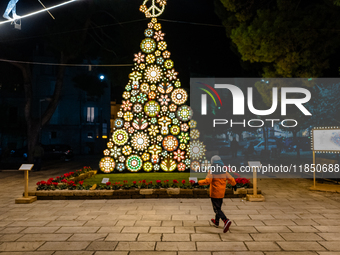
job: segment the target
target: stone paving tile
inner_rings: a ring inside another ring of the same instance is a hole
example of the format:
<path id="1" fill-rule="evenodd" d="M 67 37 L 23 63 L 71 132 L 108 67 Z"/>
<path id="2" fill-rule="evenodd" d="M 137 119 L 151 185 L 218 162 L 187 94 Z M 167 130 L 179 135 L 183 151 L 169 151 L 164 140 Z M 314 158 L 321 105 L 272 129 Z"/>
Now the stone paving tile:
<path id="1" fill-rule="evenodd" d="M 233 233 L 231 234 L 240 233 L 258 233 L 257 229 L 255 227 L 251 226 L 252 227 L 242 226 L 236 226 L 232 224 L 230 227 L 229 232 Z"/>
<path id="2" fill-rule="evenodd" d="M 272 215 L 268 214 L 257 214 L 253 215 L 247 215 L 249 216 L 251 220 L 262 220 L 275 219 Z"/>
<path id="3" fill-rule="evenodd" d="M 183 226 L 183 221 L 181 220 L 173 220 L 169 221 L 162 221 L 161 224 L 162 227 L 177 226 Z"/>
<path id="4" fill-rule="evenodd" d="M 93 255 L 128 255 L 128 252 L 126 251 L 98 251 Z"/>
<path id="5" fill-rule="evenodd" d="M 191 221 L 195 221 L 197 220 L 197 216 L 195 215 L 172 215 L 172 220 L 176 220 Z"/>
<path id="6" fill-rule="evenodd" d="M 197 250 L 200 251 L 245 251 L 248 249 L 247 248 L 243 242 L 198 242 L 196 243 L 197 247 Z"/>
<path id="7" fill-rule="evenodd" d="M 50 221 L 17 221 L 12 223 L 6 226 L 9 227 L 28 227 L 35 226 L 40 225 L 38 226 L 43 226 L 47 225 Z"/>
<path id="8" fill-rule="evenodd" d="M 319 230 L 315 227 L 317 226 L 288 226 L 288 228 L 292 230 L 292 231 L 297 233 L 310 232 L 319 232 Z"/>
<path id="9" fill-rule="evenodd" d="M 42 245 L 45 243 L 43 242 L 5 242 L 1 244 L 0 245 L 0 252 L 4 251 L 8 252 L 23 251 L 34 251 Z"/>
<path id="10" fill-rule="evenodd" d="M 329 252 L 318 252 L 318 255 L 340 255 L 340 252 L 331 252 L 327 251 Z"/>
<path id="11" fill-rule="evenodd" d="M 72 237 L 72 234 L 49 234 L 46 233 L 42 234 L 26 234 L 17 240 L 20 241 L 27 242 L 42 241 L 65 241 L 70 238 L 71 235 Z"/>
<path id="12" fill-rule="evenodd" d="M 248 234 L 239 234 L 231 233 L 233 234 L 226 233 L 228 234 L 222 233 L 220 236 L 222 241 L 232 242 L 247 241 L 253 241 L 253 238 Z"/>
<path id="13" fill-rule="evenodd" d="M 321 232 L 326 232 L 339 233 L 340 231 L 340 226 L 314 226 L 314 228 L 315 228 Z"/>
<path id="14" fill-rule="evenodd" d="M 99 250 L 107 251 L 111 251 L 115 249 L 118 243 L 119 242 L 104 241 L 106 242 L 99 241 L 95 241 L 91 243 L 86 249 L 86 250 L 101 251 Z"/>
<path id="15" fill-rule="evenodd" d="M 171 220 L 171 215 L 143 215 L 142 218 L 142 220 L 150 220 L 148 221 L 158 220 L 162 221 L 167 220 Z"/>
<path id="16" fill-rule="evenodd" d="M 313 241 L 307 242 L 290 242 L 286 241 L 288 242 L 277 242 L 277 243 L 283 250 L 290 251 L 305 251 L 309 250 L 318 251 L 323 251 L 326 249 L 317 242 Z"/>
<path id="17" fill-rule="evenodd" d="M 74 232 L 77 234 L 73 234 L 71 238 L 68 239 L 68 241 L 104 241 L 104 240 L 108 234 L 106 233 L 90 233 L 86 234 Z"/>
<path id="18" fill-rule="evenodd" d="M 216 255 L 264 255 L 264 253 L 263 252 L 253 251 L 244 251 L 240 252 L 214 252 L 211 254 Z M 267 252 L 266 254 L 268 254 Z"/>
<path id="19" fill-rule="evenodd" d="M 132 251 L 128 254 L 131 255 L 177 255 L 177 252 L 172 252 L 166 251 L 168 252 L 162 251 Z"/>
<path id="20" fill-rule="evenodd" d="M 196 250 L 196 247 L 195 242 L 157 242 L 156 246 L 156 250 L 159 251 L 189 251 Z"/>
<path id="21" fill-rule="evenodd" d="M 320 241 L 319 243 L 323 246 L 328 250 L 333 251 L 340 251 L 340 242 L 336 241 Z"/>
<path id="22" fill-rule="evenodd" d="M 21 237 L 24 235 L 22 234 L 8 234 L 4 235 L 1 235 L 0 238 L 0 242 L 16 241 Z M 38 239 L 37 241 L 39 241 Z"/>
<path id="23" fill-rule="evenodd" d="M 35 251 L 33 252 L 1 252 L 0 254 L 3 255 L 48 255 L 57 254 L 53 252 L 55 251 Z"/>
<path id="24" fill-rule="evenodd" d="M 285 219 L 287 220 L 281 220 L 278 219 L 274 220 L 263 220 L 263 223 L 268 226 L 294 226 L 296 225 L 293 221 L 288 219 L 289 220 Z"/>
<path id="25" fill-rule="evenodd" d="M 135 220 L 120 220 L 114 225 L 112 226 L 134 226 L 136 222 Z"/>
<path id="26" fill-rule="evenodd" d="M 256 241 L 262 242 L 267 241 L 284 241 L 284 239 L 277 233 L 260 233 L 258 234 L 250 234 L 252 238 Z"/>
<path id="27" fill-rule="evenodd" d="M 67 226 L 82 226 L 87 222 L 85 221 L 52 221 L 45 226 L 47 227 L 54 227 L 58 226 L 56 227 Z"/>
<path id="28" fill-rule="evenodd" d="M 320 236 L 314 233 L 281 233 L 280 235 L 287 241 L 316 241 L 323 240 Z"/>
<path id="29" fill-rule="evenodd" d="M 151 227 L 149 233 L 174 233 L 174 227 Z"/>
<path id="30" fill-rule="evenodd" d="M 180 251 L 179 250 L 178 255 L 211 255 L 211 252 L 207 252 L 191 251 Z"/>
<path id="31" fill-rule="evenodd" d="M 159 226 L 157 227 L 161 226 L 162 221 L 145 221 L 141 220 L 143 221 L 136 221 L 135 225 L 133 226 L 148 226 L 152 227 L 157 226 L 155 227 Z"/>
<path id="32" fill-rule="evenodd" d="M 55 232 L 56 233 L 94 233 L 98 231 L 99 227 L 62 227 Z"/>
<path id="33" fill-rule="evenodd" d="M 161 241 L 162 235 L 163 234 L 157 233 L 152 233 L 154 234 L 146 233 L 142 233 L 138 235 L 138 241 Z"/>
<path id="34" fill-rule="evenodd" d="M 258 241 L 255 242 L 245 242 L 245 244 L 248 248 L 249 250 L 254 251 L 278 251 L 282 249 L 274 242 Z"/>
<path id="35" fill-rule="evenodd" d="M 164 242 L 171 241 L 188 241 L 189 243 L 190 239 L 190 235 L 188 234 L 170 234 L 164 233 L 166 234 L 162 234 L 162 241 L 166 241 Z"/>
<path id="36" fill-rule="evenodd" d="M 191 234 L 191 241 L 206 241 L 204 242 L 211 241 L 220 241 L 221 239 L 220 235 L 218 234 Z"/>
<path id="37" fill-rule="evenodd" d="M 293 232 L 286 226 L 255 226 L 255 228 L 259 231 L 257 232 L 264 233 L 276 233 Z"/>
<path id="38" fill-rule="evenodd" d="M 127 215 L 154 215 L 157 213 L 155 212 L 157 211 L 153 210 L 148 211 L 139 209 L 137 210 L 131 211 L 127 211 Z"/>
<path id="39" fill-rule="evenodd" d="M 42 251 L 43 250 L 65 251 L 78 251 L 85 250 L 88 246 L 91 243 L 89 242 L 45 242 L 38 250 Z"/>
<path id="40" fill-rule="evenodd" d="M 331 233 L 317 233 L 318 235 L 327 241 L 340 241 L 340 236 L 337 232 L 337 234 Z"/>
<path id="41" fill-rule="evenodd" d="M 94 227 L 109 226 L 107 227 L 113 226 L 117 226 L 124 225 L 124 223 L 121 223 L 119 220 L 117 223 L 117 220 L 99 220 L 95 219 L 97 220 L 90 220 L 86 222 L 83 226 L 86 227 Z M 130 225 L 134 224 L 134 221 L 131 221 Z M 125 225 L 129 225 L 128 223 Z"/>
<path id="42" fill-rule="evenodd" d="M 266 252 L 266 255 L 315 255 L 320 254 L 320 253 L 308 251 L 303 252 L 297 251 L 298 252 L 294 251 L 284 252 L 285 251 L 281 251 L 279 252 Z"/>
<path id="43" fill-rule="evenodd" d="M 125 234 L 121 233 L 110 233 L 105 239 L 105 241 L 136 241 L 138 234 L 138 233 Z"/>
<path id="44" fill-rule="evenodd" d="M 149 228 L 151 227 L 124 227 L 122 231 L 122 233 L 147 233 L 149 232 Z"/>
<path id="45" fill-rule="evenodd" d="M 210 226 L 210 220 L 193 220 L 195 221 L 190 220 L 187 220 L 183 221 L 183 226 L 187 227 L 194 226 Z"/>
<path id="46" fill-rule="evenodd" d="M 195 232 L 195 227 L 177 227 L 176 225 L 175 229 L 175 233 L 195 233 L 196 231 Z"/>
<path id="47" fill-rule="evenodd" d="M 155 248 L 156 242 L 119 242 L 117 248 L 116 246 L 116 250 L 120 250 L 135 251 L 141 251 L 154 250 Z"/>
<path id="48" fill-rule="evenodd" d="M 26 233 L 24 234 L 33 233 L 54 233 L 61 227 L 29 227 L 25 229 L 20 233 Z"/>
<path id="49" fill-rule="evenodd" d="M 257 220 L 236 220 L 234 221 L 237 226 L 262 226 L 264 225 L 263 221 Z"/>
<path id="50" fill-rule="evenodd" d="M 124 227 L 122 226 L 118 226 L 114 227 L 102 227 L 96 232 L 99 233 L 117 233 L 121 232 Z"/>
<path id="51" fill-rule="evenodd" d="M 65 251 L 56 251 L 56 252 L 52 254 L 54 255 L 93 255 L 94 253 L 94 251 L 67 251 L 67 254 L 65 254 Z"/>

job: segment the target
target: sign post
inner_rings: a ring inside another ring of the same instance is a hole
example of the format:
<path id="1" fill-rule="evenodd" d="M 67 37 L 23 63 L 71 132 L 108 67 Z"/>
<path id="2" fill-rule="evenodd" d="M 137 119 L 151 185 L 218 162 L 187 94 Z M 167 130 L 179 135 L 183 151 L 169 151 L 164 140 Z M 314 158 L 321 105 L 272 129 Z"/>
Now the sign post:
<path id="1" fill-rule="evenodd" d="M 29 176 L 29 171 L 31 171 L 34 165 L 32 164 L 22 164 L 19 170 L 24 171 L 25 188 L 24 192 L 24 196 L 20 198 L 15 199 L 15 203 L 18 204 L 25 204 L 32 203 L 37 200 L 37 197 L 35 196 L 28 196 L 28 192 Z"/>
<path id="2" fill-rule="evenodd" d="M 311 136 L 311 148 L 313 152 L 313 164 L 314 168 L 313 175 L 313 187 L 310 189 L 315 189 L 316 187 L 316 169 L 317 171 L 319 165 L 316 165 L 316 157 L 315 153 L 340 153 L 340 128 L 338 127 L 316 127 L 312 129 Z M 328 164 L 324 164 L 327 165 L 333 164 L 333 160 L 329 160 L 325 159 L 328 161 Z"/>
<path id="3" fill-rule="evenodd" d="M 265 201 L 265 199 L 263 195 L 259 194 L 257 194 L 257 171 L 260 167 L 261 166 L 261 162 L 259 161 L 249 161 L 248 164 L 252 169 L 253 173 L 253 195 L 247 194 L 247 201 L 256 202 L 261 202 Z"/>

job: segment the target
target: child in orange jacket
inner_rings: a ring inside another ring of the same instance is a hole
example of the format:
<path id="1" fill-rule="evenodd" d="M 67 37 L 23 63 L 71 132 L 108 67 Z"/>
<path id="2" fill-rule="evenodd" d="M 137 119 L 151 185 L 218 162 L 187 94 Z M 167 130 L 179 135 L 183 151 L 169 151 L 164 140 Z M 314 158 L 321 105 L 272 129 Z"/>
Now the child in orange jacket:
<path id="1" fill-rule="evenodd" d="M 225 192 L 227 181 L 232 185 L 234 190 L 236 191 L 236 183 L 234 178 L 227 172 L 228 170 L 219 156 L 216 155 L 211 158 L 211 166 L 209 172 L 206 177 L 206 179 L 198 181 L 198 185 L 210 185 L 210 195 L 214 212 L 215 212 L 215 219 L 211 219 L 211 220 L 215 227 L 219 227 L 219 220 L 222 219 L 224 223 L 224 227 L 223 232 L 226 233 L 229 229 L 231 222 L 225 215 L 221 209 Z"/>

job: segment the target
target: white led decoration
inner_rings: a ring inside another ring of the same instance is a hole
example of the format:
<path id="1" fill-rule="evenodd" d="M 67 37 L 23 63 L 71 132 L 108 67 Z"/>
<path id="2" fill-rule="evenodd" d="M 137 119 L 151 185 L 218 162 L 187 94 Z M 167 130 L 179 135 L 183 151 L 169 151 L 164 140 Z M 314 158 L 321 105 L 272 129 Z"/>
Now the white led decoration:
<path id="1" fill-rule="evenodd" d="M 164 12 L 166 3 L 166 0 L 150 0 L 152 1 L 152 5 L 148 8 L 146 4 L 150 1 L 149 0 L 145 0 L 143 3 L 143 4 L 140 9 L 143 13 L 144 12 L 146 17 L 149 18 L 154 18 L 159 16 Z M 156 4 L 156 2 L 158 3 L 160 7 L 159 8 Z"/>

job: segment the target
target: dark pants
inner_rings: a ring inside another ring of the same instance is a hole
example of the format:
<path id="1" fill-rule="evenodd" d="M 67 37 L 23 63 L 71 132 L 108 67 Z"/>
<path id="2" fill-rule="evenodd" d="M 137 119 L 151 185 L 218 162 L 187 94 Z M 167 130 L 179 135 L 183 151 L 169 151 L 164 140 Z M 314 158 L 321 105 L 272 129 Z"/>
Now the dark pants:
<path id="1" fill-rule="evenodd" d="M 215 212 L 215 221 L 217 222 L 220 220 L 218 219 L 226 220 L 227 218 L 221 209 L 222 203 L 223 203 L 223 199 L 221 198 L 211 198 L 212 203 L 214 212 Z"/>
<path id="2" fill-rule="evenodd" d="M 41 169 L 41 165 L 42 161 L 41 157 L 35 157 L 34 160 L 34 168 L 36 171 L 40 171 Z"/>

